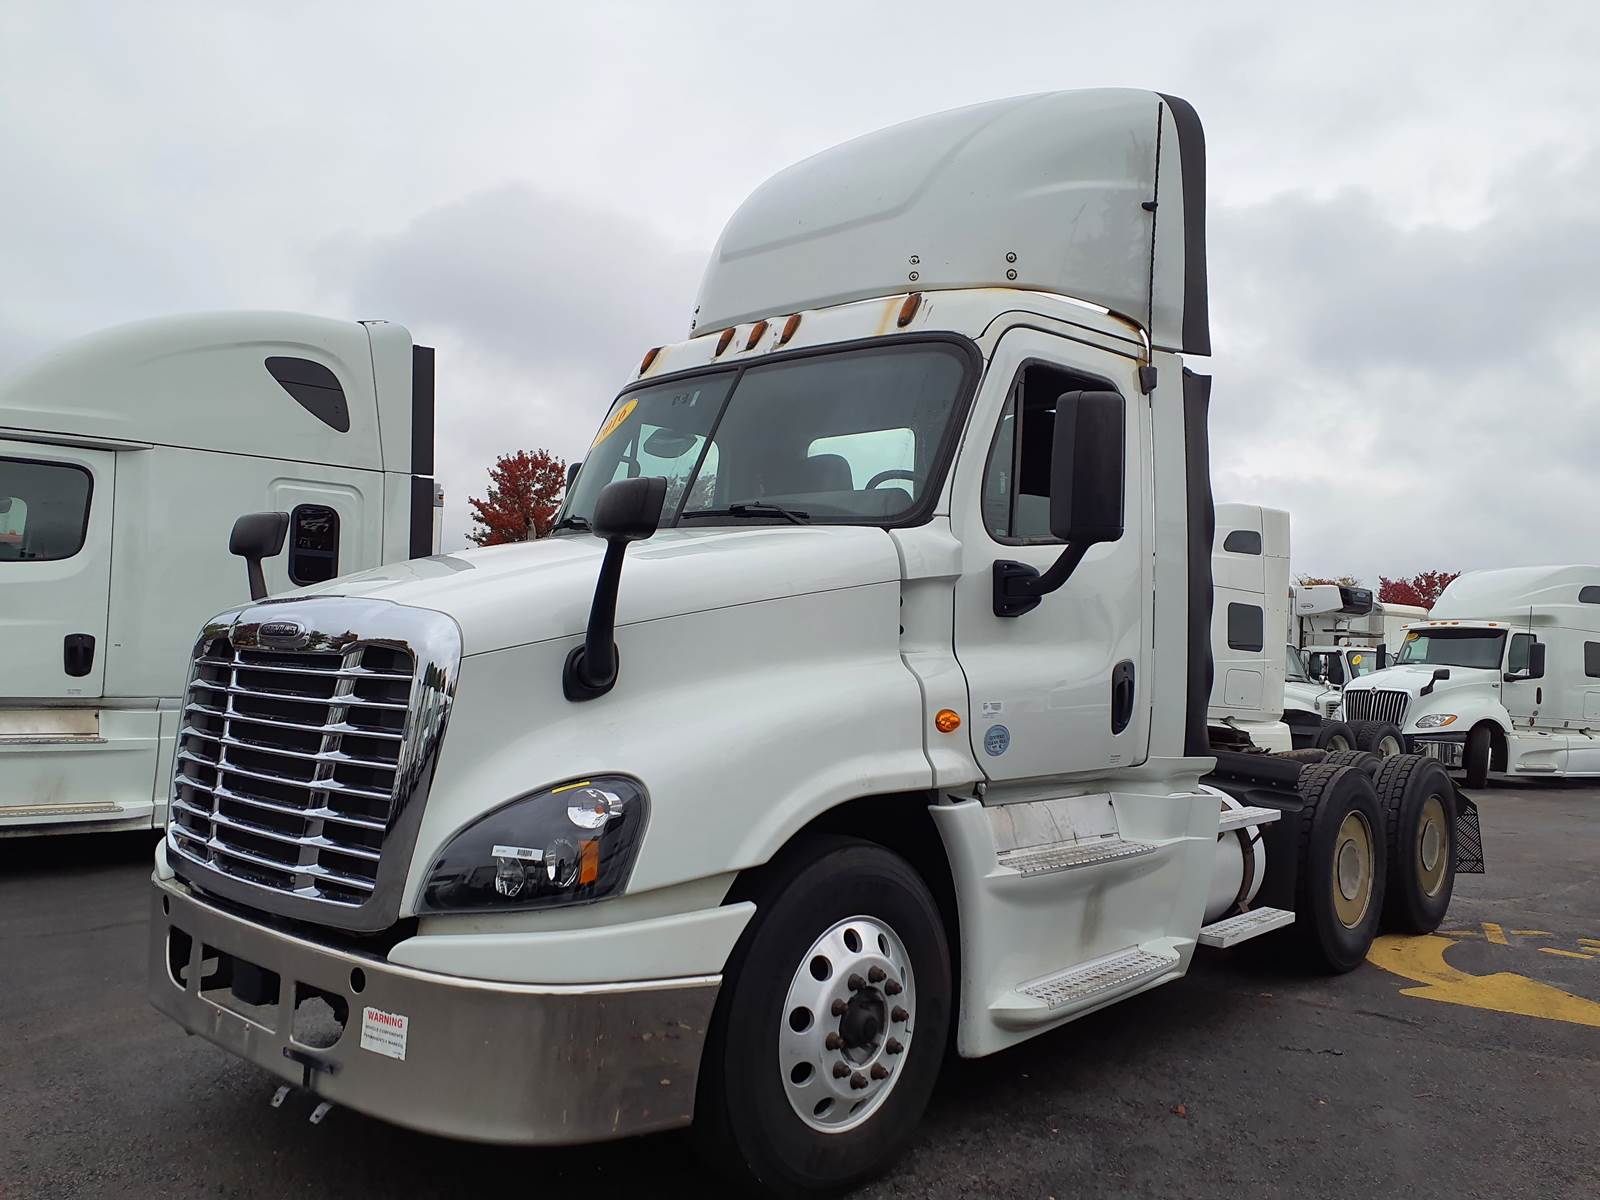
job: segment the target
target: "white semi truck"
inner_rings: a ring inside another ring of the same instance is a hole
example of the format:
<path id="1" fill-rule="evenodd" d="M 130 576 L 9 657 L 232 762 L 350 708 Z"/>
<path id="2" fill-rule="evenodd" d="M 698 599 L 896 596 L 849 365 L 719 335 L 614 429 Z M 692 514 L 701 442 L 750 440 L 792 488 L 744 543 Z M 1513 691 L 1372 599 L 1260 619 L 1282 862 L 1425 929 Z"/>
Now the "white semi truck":
<path id="1" fill-rule="evenodd" d="M 1342 698 L 1347 716 L 1390 723 L 1401 730 L 1412 747 L 1464 772 L 1470 786 L 1482 787 L 1492 773 L 1512 777 L 1592 777 L 1600 774 L 1600 566 L 1568 565 L 1479 571 L 1462 574 L 1445 589 L 1426 620 L 1408 627 L 1393 666 L 1347 684 Z"/>
<path id="2" fill-rule="evenodd" d="M 186 679 L 185 661 L 197 621 L 252 596 L 245 567 L 226 552 L 235 519 L 265 508 L 280 514 L 271 524 L 286 551 L 264 563 L 263 588 L 285 594 L 357 569 L 434 550 L 433 355 L 398 324 L 341 321 L 291 313 L 245 312 L 155 319 L 104 331 L 54 350 L 0 385 L 0 759 L 0 835 L 160 828 L 164 823 Z"/>
<path id="3" fill-rule="evenodd" d="M 1374 769 L 1217 751 L 1209 745 L 1212 510 L 1206 442 L 1208 379 L 1185 370 L 1183 354 L 1207 354 L 1203 136 L 1191 106 L 1155 92 L 1064 92 L 982 104 L 888 129 L 807 159 L 758 188 L 729 222 L 705 275 L 689 340 L 652 349 L 605 415 L 550 539 L 390 565 L 216 616 L 194 642 L 168 830 L 153 873 L 150 996 L 175 1021 L 314 1097 L 417 1129 L 493 1143 L 572 1144 L 691 1124 L 706 1157 L 736 1181 L 790 1197 L 843 1189 L 885 1168 L 909 1143 L 946 1053 L 986 1056 L 1184 974 L 1195 951 L 1274 931 L 1327 970 L 1358 966 L 1379 926 L 1432 929 L 1444 916 L 1474 813 L 1440 765 L 1411 756 Z"/>

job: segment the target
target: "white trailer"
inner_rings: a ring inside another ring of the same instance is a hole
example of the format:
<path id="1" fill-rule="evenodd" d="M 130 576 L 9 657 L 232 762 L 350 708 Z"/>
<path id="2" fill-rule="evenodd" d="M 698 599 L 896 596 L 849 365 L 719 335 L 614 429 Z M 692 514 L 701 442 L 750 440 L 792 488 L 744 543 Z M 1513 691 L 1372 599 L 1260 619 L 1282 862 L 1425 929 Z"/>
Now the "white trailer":
<path id="1" fill-rule="evenodd" d="M 0 385 L 0 693 L 0 835 L 162 827 L 175 746 L 183 724 L 184 659 L 197 621 L 251 596 L 245 566 L 226 552 L 234 520 L 259 509 L 274 510 L 288 551 L 265 564 L 266 587 L 287 594 L 346 572 L 432 551 L 432 354 L 399 325 L 340 321 L 290 313 L 245 312 L 159 319 L 111 329 L 61 347 Z"/>
<path id="2" fill-rule="evenodd" d="M 689 1124 L 709 1161 L 740 1184 L 787 1197 L 842 1190 L 880 1171 L 908 1145 L 947 1052 L 986 1056 L 1185 974 L 1195 952 L 1284 928 L 1288 945 L 1335 972 L 1360 964 L 1378 927 L 1432 929 L 1445 916 L 1470 808 L 1437 763 L 1406 757 L 1372 770 L 1218 751 L 1209 745 L 1212 514 L 1206 440 L 1208 380 L 1185 370 L 1183 354 L 1207 354 L 1203 134 L 1189 104 L 1152 92 L 1054 93 L 979 105 L 885 130 L 807 159 L 759 188 L 728 223 L 702 284 L 691 338 L 651 350 L 605 414 L 552 537 L 355 574 L 296 597 L 232 608 L 204 625 L 190 657 L 192 701 L 212 709 L 185 731 L 151 898 L 150 998 L 177 1022 L 298 1089 L 414 1129 L 502 1144 L 582 1143 Z"/>
<path id="3" fill-rule="evenodd" d="M 1392 667 L 1361 679 L 1344 690 L 1345 713 L 1394 723 L 1417 750 L 1465 770 L 1470 786 L 1482 786 L 1492 773 L 1512 777 L 1592 777 L 1600 774 L 1600 566 L 1568 565 L 1468 572 L 1446 587 L 1426 621 L 1410 626 Z"/>

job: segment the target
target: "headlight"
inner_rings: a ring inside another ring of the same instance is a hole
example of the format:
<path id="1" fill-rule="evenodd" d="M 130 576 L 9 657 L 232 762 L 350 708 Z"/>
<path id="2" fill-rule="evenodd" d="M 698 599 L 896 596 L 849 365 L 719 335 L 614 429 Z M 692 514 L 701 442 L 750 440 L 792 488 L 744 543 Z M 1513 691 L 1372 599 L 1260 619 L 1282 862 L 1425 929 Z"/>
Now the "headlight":
<path id="1" fill-rule="evenodd" d="M 1435 713 L 1422 716 L 1416 721 L 1416 727 L 1420 729 L 1425 728 L 1438 728 L 1450 725 L 1458 718 L 1456 714 Z"/>
<path id="2" fill-rule="evenodd" d="M 642 838 L 648 804 L 643 785 L 625 776 L 599 776 L 526 795 L 484 816 L 454 835 L 431 864 L 422 891 L 420 909 L 430 912 L 501 911 L 530 909 L 598 900 L 620 892 L 627 882 Z"/>

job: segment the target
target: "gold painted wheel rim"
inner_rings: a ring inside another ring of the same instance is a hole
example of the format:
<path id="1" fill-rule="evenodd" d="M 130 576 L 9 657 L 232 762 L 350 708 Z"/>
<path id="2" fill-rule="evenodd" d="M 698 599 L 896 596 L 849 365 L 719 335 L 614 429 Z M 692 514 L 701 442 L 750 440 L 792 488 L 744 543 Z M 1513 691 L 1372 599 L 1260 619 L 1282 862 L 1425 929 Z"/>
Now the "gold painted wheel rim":
<path id="1" fill-rule="evenodd" d="M 1334 849 L 1331 888 L 1335 915 L 1344 927 L 1353 929 L 1360 925 L 1370 906 L 1374 879 L 1373 865 L 1374 859 L 1372 830 L 1364 814 L 1354 811 L 1346 814 L 1339 828 Z"/>
<path id="2" fill-rule="evenodd" d="M 1424 803 L 1418 828 L 1416 847 L 1418 874 L 1424 894 L 1430 898 L 1438 896 L 1444 887 L 1451 850 L 1450 835 L 1442 797 L 1432 793 Z"/>

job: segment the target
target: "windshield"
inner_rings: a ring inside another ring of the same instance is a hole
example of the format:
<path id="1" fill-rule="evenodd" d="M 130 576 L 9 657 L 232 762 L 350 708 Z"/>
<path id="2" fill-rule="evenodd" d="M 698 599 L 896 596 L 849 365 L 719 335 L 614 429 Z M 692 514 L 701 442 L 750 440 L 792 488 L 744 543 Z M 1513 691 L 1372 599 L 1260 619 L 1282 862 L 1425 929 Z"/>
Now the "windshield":
<path id="1" fill-rule="evenodd" d="M 1288 681 L 1311 683 L 1301 651 L 1296 646 L 1286 645 L 1286 660 L 1285 676 Z"/>
<path id="2" fill-rule="evenodd" d="M 1492 669 L 1499 668 L 1505 631 L 1468 628 L 1430 628 L 1410 631 L 1396 660 L 1397 664 L 1418 664 Z"/>
<path id="3" fill-rule="evenodd" d="M 1378 663 L 1376 651 L 1369 649 L 1357 649 L 1348 651 L 1346 656 L 1351 678 L 1358 678 L 1371 673 L 1377 669 Z"/>
<path id="4" fill-rule="evenodd" d="M 939 483 L 938 474 L 961 398 L 968 360 L 956 345 L 923 341 L 912 345 L 868 347 L 693 376 L 631 391 L 618 398 L 594 442 L 557 525 L 586 530 L 602 488 L 617 479 L 656 475 L 668 479 L 662 526 L 732 524 L 739 521 L 890 524 L 911 516 Z"/>

